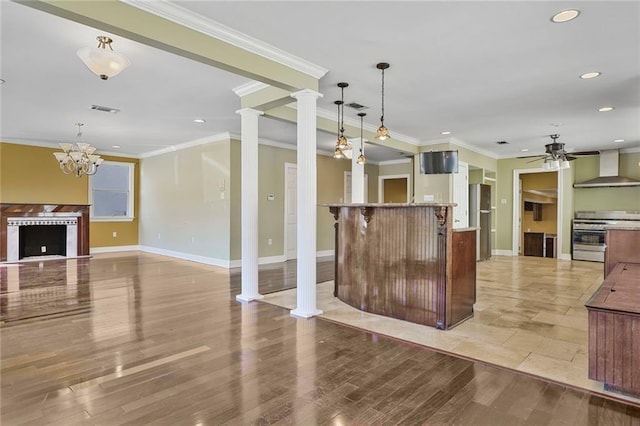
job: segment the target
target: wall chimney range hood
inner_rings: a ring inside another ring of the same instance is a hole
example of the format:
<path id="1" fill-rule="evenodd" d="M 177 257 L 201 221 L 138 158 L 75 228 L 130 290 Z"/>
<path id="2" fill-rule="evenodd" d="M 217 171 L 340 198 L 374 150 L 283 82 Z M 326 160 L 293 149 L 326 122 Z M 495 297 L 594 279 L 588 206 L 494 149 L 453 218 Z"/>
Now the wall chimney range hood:
<path id="1" fill-rule="evenodd" d="M 640 186 L 640 180 L 638 180 L 618 175 L 619 159 L 619 150 L 605 150 L 600 152 L 600 172 L 599 177 L 579 183 L 574 183 L 573 188 L 616 187 L 623 187 Z"/>

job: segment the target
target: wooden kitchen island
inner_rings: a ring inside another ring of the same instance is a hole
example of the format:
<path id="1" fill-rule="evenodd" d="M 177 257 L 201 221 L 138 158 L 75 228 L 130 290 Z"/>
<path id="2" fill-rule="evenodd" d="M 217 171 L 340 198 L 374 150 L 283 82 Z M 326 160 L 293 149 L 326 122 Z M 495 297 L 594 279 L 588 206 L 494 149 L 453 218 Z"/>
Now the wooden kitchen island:
<path id="1" fill-rule="evenodd" d="M 603 382 L 605 389 L 624 393 L 636 397 L 640 397 L 640 284 L 640 263 L 617 263 L 608 275 L 601 286 L 585 305 L 588 311 L 589 349 L 589 378 Z"/>
<path id="2" fill-rule="evenodd" d="M 443 329 L 447 329 L 472 316 L 476 293 L 476 228 L 452 229 L 452 204 L 421 203 L 417 204 L 332 204 L 328 206 L 335 219 L 335 296 L 347 304 L 364 311 Z"/>

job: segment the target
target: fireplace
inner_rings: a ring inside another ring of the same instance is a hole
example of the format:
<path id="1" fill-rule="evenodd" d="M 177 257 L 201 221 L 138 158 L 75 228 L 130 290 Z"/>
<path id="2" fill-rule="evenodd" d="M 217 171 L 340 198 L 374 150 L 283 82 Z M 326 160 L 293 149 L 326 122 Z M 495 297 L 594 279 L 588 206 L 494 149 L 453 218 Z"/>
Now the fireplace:
<path id="1" fill-rule="evenodd" d="M 30 204 L 1 204 L 0 209 L 0 261 L 14 262 L 26 259 L 39 259 L 55 257 L 77 257 L 89 254 L 89 206 L 83 205 L 52 205 Z"/>

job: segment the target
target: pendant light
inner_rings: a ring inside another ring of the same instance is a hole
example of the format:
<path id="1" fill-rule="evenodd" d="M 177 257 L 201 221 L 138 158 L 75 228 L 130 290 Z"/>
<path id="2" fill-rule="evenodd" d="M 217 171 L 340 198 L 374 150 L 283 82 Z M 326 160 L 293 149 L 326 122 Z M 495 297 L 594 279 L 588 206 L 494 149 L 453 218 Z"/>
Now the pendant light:
<path id="1" fill-rule="evenodd" d="M 103 80 L 105 80 L 118 74 L 130 65 L 130 60 L 120 53 L 113 51 L 111 44 L 113 40 L 106 36 L 97 36 L 98 46 L 95 48 L 86 47 L 78 50 L 77 55 L 89 69 Z"/>
<path id="2" fill-rule="evenodd" d="M 344 155 L 341 148 L 340 147 L 340 134 L 341 136 L 340 128 L 341 106 L 343 103 L 343 101 L 338 100 L 333 103 L 338 106 L 337 107 L 337 131 L 338 139 L 336 143 L 336 146 L 334 150 L 334 158 L 336 159 L 340 159 L 344 158 Z"/>
<path id="3" fill-rule="evenodd" d="M 363 118 L 368 114 L 364 113 L 359 113 L 358 115 L 360 118 L 360 154 L 357 159 L 356 163 L 362 165 L 366 164 L 366 158 L 364 155 L 364 149 L 363 128 Z"/>
<path id="4" fill-rule="evenodd" d="M 382 62 L 377 64 L 376 67 L 377 69 L 381 70 L 382 77 L 381 94 L 382 92 L 381 113 L 381 126 L 377 129 L 375 138 L 382 141 L 390 138 L 389 131 L 384 125 L 384 71 L 391 66 L 387 63 Z"/>
<path id="5" fill-rule="evenodd" d="M 339 125 L 338 146 L 342 151 L 348 147 L 348 142 L 344 134 L 344 89 L 350 85 L 345 82 L 341 82 L 336 85 L 341 89 L 341 100 L 339 106 L 339 117 L 338 115 Z"/>

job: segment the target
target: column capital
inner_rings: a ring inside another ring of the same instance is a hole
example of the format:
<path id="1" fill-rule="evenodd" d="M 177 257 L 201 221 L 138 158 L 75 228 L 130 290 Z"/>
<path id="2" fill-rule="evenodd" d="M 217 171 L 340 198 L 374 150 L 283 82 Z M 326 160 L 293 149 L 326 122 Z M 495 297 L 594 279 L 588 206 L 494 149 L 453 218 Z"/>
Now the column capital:
<path id="1" fill-rule="evenodd" d="M 249 113 L 251 113 L 258 116 L 264 115 L 264 111 L 262 111 L 250 108 L 243 108 L 236 111 L 237 114 L 242 115 Z"/>
<path id="2" fill-rule="evenodd" d="M 312 96 L 316 98 L 320 98 L 324 96 L 320 93 L 316 91 L 309 89 L 304 89 L 299 91 L 298 91 L 291 94 L 290 96 L 297 99 L 301 97 L 310 97 Z"/>

